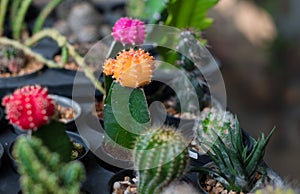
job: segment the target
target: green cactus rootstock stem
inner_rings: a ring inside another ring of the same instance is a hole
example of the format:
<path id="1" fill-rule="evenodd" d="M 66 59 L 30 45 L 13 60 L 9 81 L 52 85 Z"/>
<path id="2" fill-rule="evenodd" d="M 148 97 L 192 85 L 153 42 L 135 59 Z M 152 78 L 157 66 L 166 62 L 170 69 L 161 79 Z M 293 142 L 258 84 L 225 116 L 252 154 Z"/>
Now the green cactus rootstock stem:
<path id="1" fill-rule="evenodd" d="M 79 55 L 76 51 L 74 47 L 69 43 L 68 44 L 67 38 L 60 34 L 57 30 L 51 29 L 45 29 L 35 34 L 25 42 L 26 47 L 27 46 L 31 46 L 38 42 L 39 41 L 44 38 L 49 37 L 56 41 L 57 43 L 60 47 L 64 47 L 67 49 L 68 55 L 72 56 L 77 64 L 82 68 L 85 74 L 99 91 L 103 94 L 105 94 L 105 90 L 102 85 L 99 81 L 95 76 L 92 70 L 89 68 L 84 60 L 84 58 Z"/>
<path id="2" fill-rule="evenodd" d="M 120 84 L 114 81 L 111 85 L 108 95 L 105 99 L 104 114 L 104 124 L 105 134 L 109 136 L 109 138 L 119 145 L 125 147 L 129 149 L 133 149 L 136 138 L 150 127 L 150 114 L 148 108 L 146 98 L 143 89 L 139 88 L 134 88 L 136 89 L 121 86 Z"/>
<path id="3" fill-rule="evenodd" d="M 60 4 L 63 1 L 61 0 L 53 0 L 49 2 L 43 9 L 40 13 L 36 20 L 35 25 L 34 23 L 33 33 L 36 33 L 40 31 L 43 25 L 45 20 L 50 13 L 54 10 L 56 6 Z"/>
<path id="4" fill-rule="evenodd" d="M 2 37 L 0 37 L 0 45 L 9 45 L 17 49 L 19 49 L 23 51 L 26 55 L 30 56 L 52 68 L 63 68 L 60 65 L 50 60 L 48 60 L 41 55 L 33 51 L 28 47 L 24 45 L 18 41 L 13 40 L 8 38 Z"/>
<path id="5" fill-rule="evenodd" d="M 33 137 L 21 136 L 15 143 L 13 149 L 13 154 L 16 159 L 18 167 L 21 177 L 21 182 L 22 192 L 25 194 L 39 194 L 43 193 L 52 194 L 79 194 L 80 192 L 81 183 L 85 177 L 85 173 L 83 165 L 78 161 L 69 163 L 65 163 L 61 162 L 59 156 L 55 153 L 50 152 L 42 143 L 38 138 Z"/>
<path id="6" fill-rule="evenodd" d="M 21 38 L 21 32 L 23 27 L 23 23 L 25 16 L 32 1 L 33 0 L 23 0 L 17 12 L 16 13 L 16 17 L 14 19 L 15 22 L 13 24 L 13 38 L 16 40 L 20 40 Z"/>
<path id="7" fill-rule="evenodd" d="M 170 128 L 153 128 L 143 135 L 140 136 L 137 140 L 134 151 L 134 161 L 135 167 L 138 173 L 139 178 L 139 182 L 138 189 L 140 194 L 157 194 L 161 193 L 162 189 L 170 183 L 175 180 L 179 178 L 184 174 L 189 161 L 187 144 L 184 138 L 180 134 L 176 133 L 174 129 Z"/>

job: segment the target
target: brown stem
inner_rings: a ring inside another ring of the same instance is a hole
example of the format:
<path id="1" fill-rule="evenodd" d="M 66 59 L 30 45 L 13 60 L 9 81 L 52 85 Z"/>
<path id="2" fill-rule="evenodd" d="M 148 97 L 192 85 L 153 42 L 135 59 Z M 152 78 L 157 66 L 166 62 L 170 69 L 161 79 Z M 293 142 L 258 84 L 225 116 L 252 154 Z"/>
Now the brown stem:
<path id="1" fill-rule="evenodd" d="M 82 68 L 85 74 L 91 81 L 94 85 L 101 93 L 105 94 L 105 90 L 102 85 L 99 81 L 95 76 L 93 72 L 87 65 L 84 60 L 84 58 L 79 55 L 76 51 L 74 47 L 69 43 L 68 43 L 67 39 L 56 30 L 52 29 L 45 29 L 35 34 L 25 42 L 25 45 L 30 46 L 34 45 L 36 43 L 42 39 L 46 37 L 49 37 L 56 41 L 60 48 L 61 47 L 66 47 L 68 51 L 69 55 L 71 55 L 74 59 L 77 64 Z"/>

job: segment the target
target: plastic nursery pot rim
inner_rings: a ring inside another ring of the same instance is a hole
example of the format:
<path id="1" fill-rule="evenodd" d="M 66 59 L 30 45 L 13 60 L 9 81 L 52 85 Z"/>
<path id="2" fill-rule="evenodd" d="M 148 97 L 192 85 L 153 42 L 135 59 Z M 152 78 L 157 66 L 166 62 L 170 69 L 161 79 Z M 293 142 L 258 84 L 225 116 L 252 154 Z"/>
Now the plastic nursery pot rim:
<path id="1" fill-rule="evenodd" d="M 29 73 L 21 75 L 8 77 L 0 77 L 0 83 L 3 82 L 20 81 L 29 80 L 27 79 L 32 78 L 38 76 L 44 72 L 48 67 L 44 64 L 41 67 L 41 68 Z"/>
<path id="2" fill-rule="evenodd" d="M 128 170 L 133 169 L 133 166 L 134 168 L 133 160 L 126 160 L 117 158 L 108 153 L 103 147 L 103 145 L 96 150 L 97 154 L 97 157 L 95 154 L 96 161 L 99 165 L 109 171 L 114 172 L 119 172 L 119 171 L 127 169 Z M 108 161 L 114 161 L 113 163 L 109 163 Z M 100 157 L 100 159 L 98 155 L 102 156 Z"/>
<path id="3" fill-rule="evenodd" d="M 263 162 L 262 161 L 261 167 L 264 167 L 266 171 L 266 176 L 267 180 L 266 180 L 268 184 L 270 184 L 276 187 L 282 187 L 284 184 L 283 180 L 281 178 L 276 172 Z M 205 176 L 208 174 L 201 174 L 197 172 L 197 183 L 198 187 L 202 193 L 207 194 L 209 193 L 203 188 L 203 187 L 200 182 L 204 175 Z M 216 165 L 212 162 L 205 164 L 204 167 L 212 167 Z"/>
<path id="4" fill-rule="evenodd" d="M 79 160 L 83 162 L 84 162 L 84 160 L 89 152 L 89 145 L 87 141 L 87 140 L 82 137 L 77 133 L 70 131 L 66 131 L 67 134 L 69 138 L 76 142 L 81 144 L 84 148 L 84 153 L 78 158 L 75 160 Z"/>
<path id="5" fill-rule="evenodd" d="M 65 97 L 59 95 L 49 94 L 50 98 L 56 102 L 54 103 L 58 103 L 57 104 L 62 106 L 69 107 L 73 108 L 76 114 L 76 115 L 73 119 L 69 120 L 66 124 L 70 123 L 75 120 L 81 115 L 82 111 L 81 106 L 75 101 L 69 98 Z"/>
<path id="6" fill-rule="evenodd" d="M 117 172 L 117 173 L 112 176 L 109 180 L 107 188 L 108 189 L 108 193 L 111 194 L 113 191 L 113 186 L 115 182 L 124 180 L 125 175 L 126 176 L 129 176 L 131 179 L 136 177 L 137 176 L 135 171 L 134 170 L 124 169 Z"/>
<path id="7" fill-rule="evenodd" d="M 0 144 L 0 168 L 2 164 L 2 160 L 4 153 L 4 146 L 3 148 L 1 141 Z"/>
<path id="8" fill-rule="evenodd" d="M 4 118 L 4 111 L 0 106 L 0 123 Z"/>

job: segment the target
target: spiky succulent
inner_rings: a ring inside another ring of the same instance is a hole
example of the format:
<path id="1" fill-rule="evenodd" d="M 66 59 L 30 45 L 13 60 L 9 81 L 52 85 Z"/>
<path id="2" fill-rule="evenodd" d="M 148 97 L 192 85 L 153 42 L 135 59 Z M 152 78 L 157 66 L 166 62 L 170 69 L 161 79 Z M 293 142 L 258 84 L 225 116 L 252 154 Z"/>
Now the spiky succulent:
<path id="1" fill-rule="evenodd" d="M 136 170 L 138 171 L 139 181 L 138 189 L 140 194 L 154 194 L 161 193 L 162 189 L 173 181 L 181 177 L 184 173 L 188 163 L 188 152 L 186 142 L 184 138 L 180 134 L 176 133 L 174 129 L 170 128 L 155 128 L 151 129 L 143 135 L 140 136 L 137 140 L 134 151 L 134 162 Z"/>
<path id="2" fill-rule="evenodd" d="M 253 144 L 253 148 L 250 150 L 248 149 L 248 145 L 244 145 L 243 141 L 242 132 L 236 117 L 235 122 L 236 131 L 230 127 L 228 128 L 230 141 L 230 145 L 226 145 L 222 139 L 222 138 L 212 131 L 216 135 L 215 142 L 209 142 L 204 140 L 203 138 L 203 142 L 212 149 L 207 151 L 207 153 L 212 160 L 216 168 L 211 168 L 199 167 L 192 170 L 203 172 L 208 174 L 221 183 L 228 190 L 248 192 L 256 187 L 258 183 L 263 183 L 263 181 L 256 180 L 259 172 L 262 176 L 262 180 L 264 180 L 265 176 L 265 169 L 261 166 L 267 144 L 269 141 L 275 129 L 272 129 L 270 133 L 266 138 L 262 132 L 260 138 L 256 140 L 250 137 L 250 139 Z"/>

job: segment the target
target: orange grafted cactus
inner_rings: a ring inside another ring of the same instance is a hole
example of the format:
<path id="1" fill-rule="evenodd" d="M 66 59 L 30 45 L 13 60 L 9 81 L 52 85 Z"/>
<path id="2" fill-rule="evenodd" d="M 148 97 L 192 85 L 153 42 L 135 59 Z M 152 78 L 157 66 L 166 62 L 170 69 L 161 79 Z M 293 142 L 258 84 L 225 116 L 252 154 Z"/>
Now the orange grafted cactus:
<path id="1" fill-rule="evenodd" d="M 103 71 L 105 75 L 112 75 L 120 85 L 127 87 L 135 88 L 143 86 L 151 82 L 152 75 L 154 70 L 154 58 L 147 52 L 141 49 L 136 50 L 132 49 L 127 51 L 123 50 L 123 51 L 119 53 L 116 59 L 111 59 L 106 60 L 104 64 Z"/>

